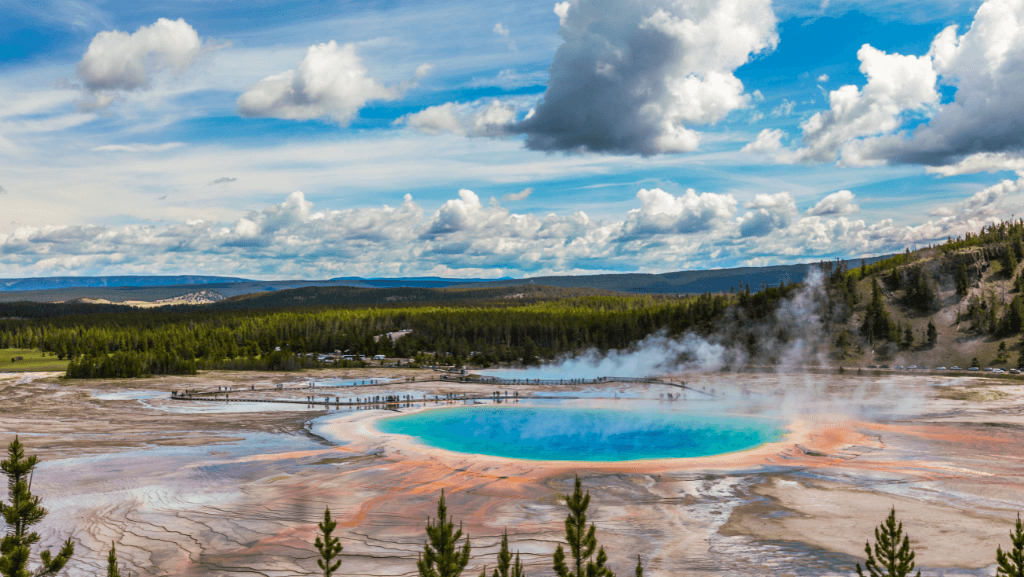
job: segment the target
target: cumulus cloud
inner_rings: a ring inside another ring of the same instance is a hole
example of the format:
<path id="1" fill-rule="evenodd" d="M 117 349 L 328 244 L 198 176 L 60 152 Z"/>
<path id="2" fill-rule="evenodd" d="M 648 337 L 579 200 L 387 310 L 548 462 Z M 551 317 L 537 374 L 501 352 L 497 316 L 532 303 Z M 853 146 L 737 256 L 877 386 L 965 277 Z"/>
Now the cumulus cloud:
<path id="1" fill-rule="evenodd" d="M 870 158 L 857 150 L 855 140 L 861 137 L 891 132 L 900 127 L 903 112 L 923 110 L 938 104 L 939 96 L 935 86 L 937 77 L 928 56 L 908 56 L 897 54 L 888 54 L 865 44 L 859 49 L 860 70 L 868 79 L 867 85 L 859 89 L 852 85 L 844 86 L 829 93 L 830 110 L 816 114 L 801 124 L 803 145 L 797 152 L 799 159 L 817 162 L 830 162 L 840 158 L 850 164 L 870 163 Z"/>
<path id="2" fill-rule="evenodd" d="M 712 193 L 702 193 L 698 195 L 694 189 L 687 189 L 683 195 L 678 197 L 659 189 L 643 189 L 636 193 L 642 207 L 628 211 L 621 231 L 624 237 L 647 236 L 657 234 L 685 234 L 706 231 L 714 227 L 717 221 L 731 218 L 736 210 L 736 201 L 732 196 Z"/>
<path id="3" fill-rule="evenodd" d="M 208 183 L 208 186 L 221 184 L 225 184 L 237 181 L 237 178 L 231 177 L 220 177 Z"/>
<path id="4" fill-rule="evenodd" d="M 701 134 L 689 127 L 714 124 L 734 110 L 747 106 L 750 98 L 733 72 L 753 55 L 774 49 L 777 43 L 776 19 L 769 0 L 701 0 L 686 3 L 667 0 L 576 0 L 556 4 L 563 41 L 552 62 L 548 87 L 534 114 L 515 125 L 515 131 L 526 135 L 526 147 L 537 150 L 649 155 L 696 150 Z"/>
<path id="5" fill-rule="evenodd" d="M 355 45 L 351 43 L 340 46 L 333 41 L 310 46 L 305 56 L 296 69 L 266 77 L 251 87 L 237 99 L 236 104 L 241 116 L 306 120 L 323 118 L 345 125 L 370 101 L 386 101 L 400 99 L 407 88 L 414 86 L 416 81 L 428 72 L 430 67 L 425 65 L 417 69 L 415 78 L 402 85 L 387 86 L 370 77 L 366 68 L 357 54 Z"/>
<path id="6" fill-rule="evenodd" d="M 281 202 L 226 222 L 192 219 L 179 223 L 155 225 L 22 227 L 9 234 L 0 233 L 0 265 L 12 276 L 41 276 L 73 271 L 80 274 L 145 274 L 205 271 L 243 276 L 286 277 L 373 275 L 384 276 L 455 275 L 492 276 L 568 273 L 581 274 L 629 269 L 665 271 L 722 266 L 744 266 L 811 261 L 836 256 L 853 257 L 897 251 L 974 231 L 1021 207 L 1015 201 L 1024 184 L 1024 176 L 981 190 L 928 221 L 911 226 L 896 226 L 890 218 L 871 223 L 824 209 L 800 217 L 789 193 L 759 194 L 743 204 L 744 214 L 737 218 L 737 202 L 731 195 L 688 191 L 678 196 L 658 189 L 640 190 L 635 208 L 597 222 L 581 211 L 570 214 L 515 213 L 493 200 L 485 203 L 475 191 L 464 189 L 435 210 L 427 212 L 407 194 L 398 206 L 369 206 L 341 210 L 319 209 L 301 192 L 293 192 Z"/>
<path id="7" fill-rule="evenodd" d="M 95 93 L 103 91 L 131 91 L 148 88 L 157 72 L 168 69 L 176 73 L 181 73 L 193 64 L 201 53 L 203 46 L 196 30 L 183 19 L 173 20 L 161 18 L 151 25 L 141 27 L 132 34 L 116 30 L 99 32 L 92 40 L 87 50 L 77 65 L 77 73 L 85 89 Z M 100 104 L 109 103 L 113 96 L 101 96 Z"/>
<path id="8" fill-rule="evenodd" d="M 741 150 L 742 152 L 751 153 L 771 154 L 780 151 L 783 147 L 782 140 L 786 133 L 780 129 L 763 129 L 754 140 L 745 145 Z"/>
<path id="9" fill-rule="evenodd" d="M 826 196 L 814 206 L 807 210 L 806 214 L 810 216 L 829 216 L 850 214 L 859 211 L 859 206 L 852 202 L 855 196 L 850 190 L 842 190 Z"/>
<path id="10" fill-rule="evenodd" d="M 979 8 L 970 27 L 960 35 L 956 25 L 947 27 L 935 37 L 927 54 L 921 56 L 888 54 L 865 44 L 857 54 L 868 82 L 861 88 L 849 84 L 829 93 L 829 109 L 814 115 L 802 124 L 802 148 L 773 155 L 778 162 L 839 162 L 846 165 L 903 164 L 922 164 L 929 167 L 928 172 L 945 176 L 983 171 L 1016 170 L 1024 164 L 1020 159 L 1024 154 L 1024 104 L 1019 97 L 1019 86 L 1024 85 L 1024 0 L 986 0 Z M 956 89 L 952 102 L 940 103 L 938 88 L 941 84 Z"/>
<path id="11" fill-rule="evenodd" d="M 789 192 L 781 192 L 776 194 L 756 194 L 754 200 L 744 204 L 745 208 L 750 209 L 739 220 L 739 231 L 741 237 L 759 237 L 767 235 L 777 229 L 784 228 L 788 226 L 797 213 L 795 202 Z"/>
<path id="12" fill-rule="evenodd" d="M 917 128 L 908 139 L 895 138 L 869 143 L 865 153 L 903 163 L 918 163 L 936 166 L 953 164 L 973 155 L 988 153 L 1024 153 L 1024 133 L 1019 128 L 1024 121 L 1024 104 L 1021 100 L 1019 87 L 1024 84 L 1024 0 L 987 0 L 979 8 L 969 29 L 958 36 L 956 26 L 949 26 L 936 36 L 929 52 L 935 71 L 941 75 L 942 83 L 956 88 L 954 101 L 943 105 L 926 124 Z"/>
<path id="13" fill-rule="evenodd" d="M 418 131 L 430 134 L 451 133 L 464 136 L 500 136 L 506 134 L 516 117 L 516 106 L 497 100 L 466 103 L 448 103 L 430 107 L 415 113 L 408 114 L 396 120 L 396 124 L 405 124 Z"/>
<path id="14" fill-rule="evenodd" d="M 528 187 L 517 193 L 512 193 L 504 195 L 501 198 L 502 201 L 517 201 L 524 200 L 530 196 L 533 191 L 533 187 Z"/>
<path id="15" fill-rule="evenodd" d="M 828 82 L 829 80 L 829 75 L 827 74 L 822 74 L 816 79 L 820 83 Z"/>

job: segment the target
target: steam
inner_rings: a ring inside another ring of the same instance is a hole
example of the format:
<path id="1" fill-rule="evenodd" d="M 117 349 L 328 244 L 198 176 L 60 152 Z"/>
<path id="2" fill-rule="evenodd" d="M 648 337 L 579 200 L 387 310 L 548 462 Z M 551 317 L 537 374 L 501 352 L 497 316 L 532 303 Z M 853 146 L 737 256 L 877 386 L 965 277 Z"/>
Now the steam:
<path id="1" fill-rule="evenodd" d="M 763 319 L 750 320 L 741 309 L 731 309 L 718 324 L 713 335 L 700 335 L 690 332 L 678 337 L 670 337 L 664 331 L 648 336 L 628 349 L 601 352 L 595 349 L 539 367 L 508 371 L 486 371 L 482 373 L 508 378 L 552 380 L 589 379 L 603 377 L 704 376 L 700 379 L 715 383 L 714 374 L 729 376 L 713 386 L 731 398 L 718 398 L 719 408 L 758 405 L 757 412 L 785 415 L 816 413 L 838 413 L 864 418 L 875 418 L 883 414 L 911 414 L 919 409 L 923 401 L 920 388 L 907 389 L 898 378 L 845 382 L 839 387 L 832 386 L 837 379 L 821 371 L 836 368 L 829 356 L 832 329 L 841 318 L 845 304 L 830 301 L 820 269 L 812 267 L 804 283 L 789 296 L 778 303 L 774 312 Z M 737 379 L 733 372 L 751 368 L 772 372 L 777 376 L 773 390 L 763 391 L 760 400 L 747 398 L 745 383 L 754 379 Z"/>
<path id="2" fill-rule="evenodd" d="M 644 377 L 677 373 L 714 372 L 726 369 L 741 369 L 748 365 L 772 365 L 783 371 L 807 365 L 828 366 L 828 328 L 825 317 L 828 301 L 821 273 L 813 267 L 804 284 L 790 297 L 782 301 L 773 315 L 760 322 L 749 322 L 737 308 L 729 311 L 713 335 L 703 336 L 690 332 L 673 339 L 664 331 L 650 335 L 628 349 L 605 352 L 591 349 L 577 356 L 561 358 L 558 362 L 538 367 L 513 371 L 518 379 L 590 379 L 603 376 Z M 511 371 L 501 371 L 504 376 Z"/>
<path id="3" fill-rule="evenodd" d="M 661 375 L 680 370 L 680 359 L 693 359 L 682 362 L 682 366 L 691 366 L 701 370 L 717 370 L 724 367 L 725 346 L 707 341 L 693 334 L 687 334 L 679 339 L 670 338 L 662 331 L 647 337 L 628 350 L 612 350 L 604 354 L 595 349 L 589 350 L 578 356 L 565 358 L 556 364 L 514 371 L 480 371 L 485 374 L 507 377 L 512 373 L 510 378 L 552 380 L 587 379 L 610 376 L 625 377 L 645 377 Z"/>

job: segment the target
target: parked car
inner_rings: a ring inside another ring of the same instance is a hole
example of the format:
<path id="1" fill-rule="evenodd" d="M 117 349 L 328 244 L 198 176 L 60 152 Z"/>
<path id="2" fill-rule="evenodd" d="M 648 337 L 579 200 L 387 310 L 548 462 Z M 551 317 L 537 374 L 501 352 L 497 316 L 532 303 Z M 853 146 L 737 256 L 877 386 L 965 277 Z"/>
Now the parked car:
<path id="1" fill-rule="evenodd" d="M 941 367 L 936 367 L 936 369 L 934 370 L 941 371 L 948 370 L 944 367 L 940 366 Z"/>
<path id="2" fill-rule="evenodd" d="M 1010 369 L 1009 372 L 1011 374 L 1021 374 L 1021 371 L 1018 369 Z"/>
<path id="3" fill-rule="evenodd" d="M 981 369 L 978 367 L 971 367 L 966 370 L 970 371 L 978 371 Z"/>
<path id="4" fill-rule="evenodd" d="M 952 368 L 951 366 L 951 370 L 958 370 L 956 371 L 964 370 L 961 367 L 957 366 L 953 366 Z"/>

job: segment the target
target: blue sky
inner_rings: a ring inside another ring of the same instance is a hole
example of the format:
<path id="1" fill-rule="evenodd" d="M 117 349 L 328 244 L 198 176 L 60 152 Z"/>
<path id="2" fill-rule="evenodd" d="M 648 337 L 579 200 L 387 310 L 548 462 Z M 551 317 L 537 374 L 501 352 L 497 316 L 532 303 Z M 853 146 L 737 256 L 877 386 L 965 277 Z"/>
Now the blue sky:
<path id="1" fill-rule="evenodd" d="M 13 0 L 0 29 L 0 277 L 118 274 L 219 274 L 266 278 L 430 275 L 485 277 L 637 271 L 652 272 L 798 262 L 886 253 L 938 241 L 1020 213 L 1024 108 L 1016 94 L 1024 75 L 1024 0 L 973 2 L 771 2 L 767 0 L 571 0 L 567 2 L 258 2 Z"/>

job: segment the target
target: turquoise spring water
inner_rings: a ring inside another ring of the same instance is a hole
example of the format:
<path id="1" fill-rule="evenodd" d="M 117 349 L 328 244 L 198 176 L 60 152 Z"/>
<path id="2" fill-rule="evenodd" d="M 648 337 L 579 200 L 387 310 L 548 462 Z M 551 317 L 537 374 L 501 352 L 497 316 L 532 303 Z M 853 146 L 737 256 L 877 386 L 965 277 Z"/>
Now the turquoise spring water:
<path id="1" fill-rule="evenodd" d="M 512 407 L 485 406 L 449 408 L 381 419 L 377 425 L 381 432 L 414 436 L 428 446 L 464 453 L 536 460 L 618 461 L 644 459 L 700 457 L 744 450 L 781 439 L 784 434 L 777 421 L 748 417 L 669 412 L 522 406 Z"/>

